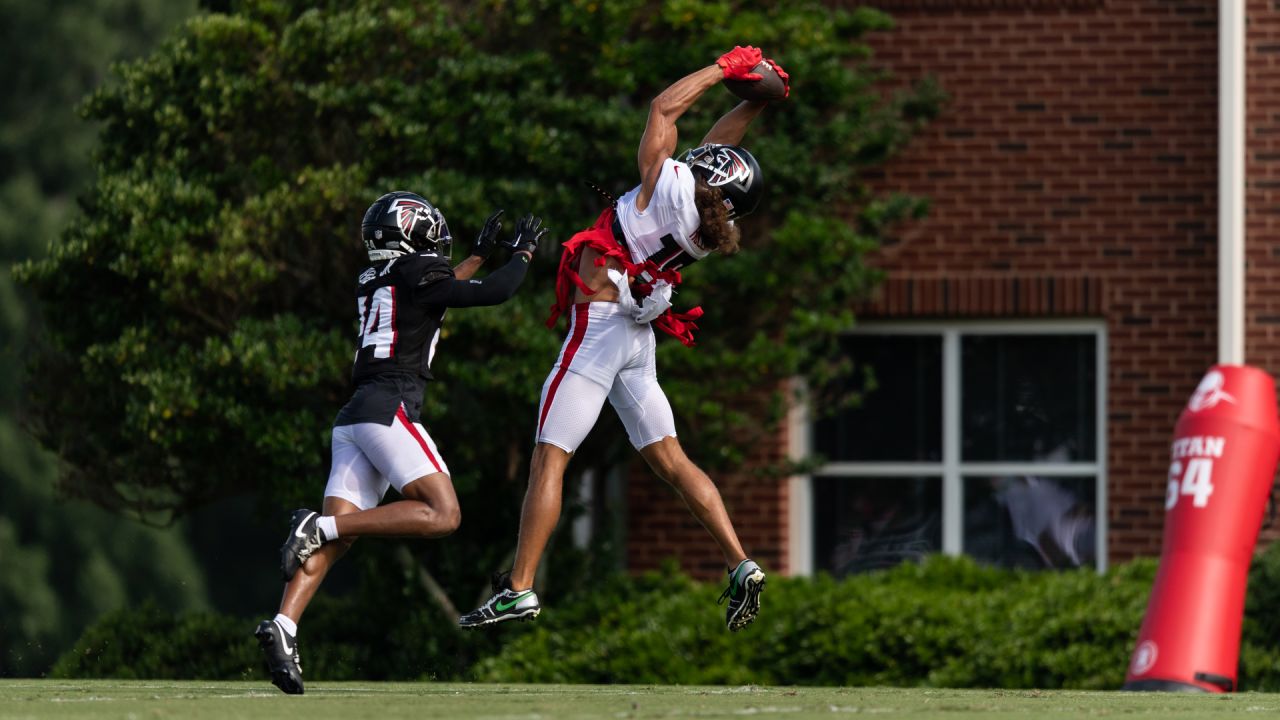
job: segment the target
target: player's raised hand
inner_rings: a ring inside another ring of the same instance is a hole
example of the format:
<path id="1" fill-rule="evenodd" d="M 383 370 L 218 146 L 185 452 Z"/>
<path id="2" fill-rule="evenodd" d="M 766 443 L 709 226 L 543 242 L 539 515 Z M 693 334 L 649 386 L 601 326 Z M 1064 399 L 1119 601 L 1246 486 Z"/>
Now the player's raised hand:
<path id="1" fill-rule="evenodd" d="M 789 97 L 789 74 L 777 63 L 773 59 L 765 57 L 763 58 L 763 62 L 767 63 L 783 81 L 784 89 L 784 98 Z"/>
<path id="2" fill-rule="evenodd" d="M 760 50 L 752 46 L 737 46 L 720 56 L 716 63 L 722 70 L 725 79 L 736 80 L 762 80 L 762 75 L 751 71 L 762 61 L 762 54 Z"/>
<path id="3" fill-rule="evenodd" d="M 505 210 L 499 209 L 487 219 L 472 246 L 471 255 L 487 259 L 496 247 L 502 226 L 501 217 Z"/>
<path id="4" fill-rule="evenodd" d="M 535 252 L 541 240 L 547 233 L 549 229 L 541 226 L 541 218 L 528 213 L 517 222 L 515 234 L 511 242 L 510 246 L 514 252 L 527 252 L 531 255 Z"/>

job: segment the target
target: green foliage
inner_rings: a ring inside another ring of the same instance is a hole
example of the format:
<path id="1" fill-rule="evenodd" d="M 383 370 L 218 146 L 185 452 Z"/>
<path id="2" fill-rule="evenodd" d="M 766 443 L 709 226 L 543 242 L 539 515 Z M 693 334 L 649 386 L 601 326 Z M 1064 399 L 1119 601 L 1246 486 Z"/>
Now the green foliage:
<path id="1" fill-rule="evenodd" d="M 846 578 L 770 579 L 759 620 L 739 635 L 726 632 L 716 598 L 720 588 L 690 581 L 673 569 L 636 578 L 616 576 L 587 591 L 547 606 L 538 622 L 463 635 L 382 556 L 370 563 L 371 582 L 353 597 L 318 599 L 300 634 L 308 679 L 452 679 L 523 683 L 751 684 L 1112 689 L 1121 687 L 1157 567 L 1153 560 L 1136 561 L 1101 575 L 1089 570 L 1035 573 L 982 568 L 967 558 L 934 557 L 921 564 Z M 164 668 L 171 651 L 166 647 L 148 648 L 126 637 L 154 626 L 182 637 L 203 635 L 205 642 L 182 646 L 183 662 L 155 677 L 230 679 L 261 675 L 248 619 L 214 621 L 205 616 L 157 618 L 153 608 L 117 614 L 94 628 L 59 662 L 56 672 L 62 677 L 147 677 L 150 668 Z M 1273 691 L 1280 687 L 1280 642 L 1245 630 L 1239 680 L 1246 690 Z M 1254 570 L 1246 628 L 1267 622 L 1275 607 L 1257 604 L 1276 592 L 1277 577 Z M 1273 550 L 1258 567 L 1275 564 L 1280 550 Z"/>
<path id="2" fill-rule="evenodd" d="M 6 91 L 0 99 L 0 179 L 4 182 L 34 180 L 44 197 L 65 203 L 68 195 L 78 191 L 91 174 L 92 166 L 86 161 L 94 149 L 96 128 L 78 119 L 75 107 L 89 91 L 107 82 L 111 63 L 135 57 L 152 47 L 154 40 L 195 10 L 194 0 L 79 0 L 37 4 L 22 0 L 0 0 L 0 16 L 5 17 L 0 45 L 0 66 L 21 71 L 8 73 Z M 52 239 L 57 226 L 28 225 L 20 239 L 31 247 Z"/>
<path id="3" fill-rule="evenodd" d="M 1244 621 L 1242 628 L 1242 643 L 1240 667 L 1241 686 L 1251 690 L 1280 691 L 1280 653 L 1275 652 L 1280 645 L 1280 586 L 1280 543 L 1272 542 L 1265 551 L 1255 556 L 1250 569 Z"/>
<path id="4" fill-rule="evenodd" d="M 463 634 L 401 574 L 385 552 L 372 557 L 361 592 L 344 598 L 320 598 L 309 612 L 300 639 L 308 678 L 330 680 L 450 679 L 524 683 L 748 684 L 1113 689 L 1121 686 L 1154 579 L 1155 560 L 1139 560 L 1100 575 L 1090 570 L 1036 573 L 983 568 L 966 558 L 936 557 L 890 570 L 845 578 L 770 578 L 759 619 L 743 633 L 730 634 L 723 627 L 723 607 L 714 604 L 720 588 L 690 581 L 673 568 L 639 577 L 615 576 L 584 592 L 548 605 L 536 623 Z M 168 647 L 147 648 L 125 637 L 155 625 L 184 637 L 204 634 L 205 644 L 185 645 L 180 670 L 166 669 L 154 677 L 229 679 L 262 676 L 247 619 L 214 621 L 202 614 L 177 620 L 146 608 L 117 614 L 97 625 L 59 662 L 56 673 L 64 677 L 149 677 L 147 668 L 166 667 Z M 1280 545 L 1274 545 L 1256 561 L 1250 581 L 1239 676 L 1242 689 L 1273 692 L 1280 689 L 1280 637 L 1270 631 L 1280 579 Z"/>
<path id="5" fill-rule="evenodd" d="M 255 676 L 262 658 L 255 644 L 244 640 L 254 628 L 242 621 L 210 613 L 191 614 L 179 619 L 155 603 L 147 602 L 135 607 L 111 613 L 89 629 L 73 648 L 60 658 L 50 674 L 54 677 L 105 677 L 121 679 L 242 679 Z"/>
<path id="6" fill-rule="evenodd" d="M 0 490 L 0 676 L 26 676 L 40 674 L 91 623 L 104 613 L 151 598 L 176 611 L 187 612 L 205 607 L 204 579 L 178 528 L 162 530 L 144 527 L 82 502 L 58 503 L 52 483 L 53 470 L 49 457 L 33 446 L 11 422 L 0 418 L 0 477 Z"/>
<path id="7" fill-rule="evenodd" d="M 1271 542 L 1265 551 L 1255 557 L 1250 568 L 1248 592 L 1246 600 L 1246 621 L 1243 627 L 1243 634 L 1246 639 L 1261 643 L 1274 643 L 1280 641 L 1280 592 L 1280 543 Z"/>
<path id="8" fill-rule="evenodd" d="M 6 91 L 0 98 L 0 676 L 40 674 L 100 614 L 149 596 L 180 612 L 203 607 L 204 583 L 177 531 L 155 532 L 81 503 L 62 504 L 55 492 L 58 473 L 55 459 L 19 429 L 21 385 L 28 338 L 42 330 L 38 315 L 30 310 L 28 293 L 14 284 L 10 264 L 42 256 L 71 212 L 71 196 L 81 191 L 94 170 L 91 155 L 98 128 L 79 117 L 76 108 L 86 94 L 108 81 L 108 66 L 150 49 L 155 39 L 195 9 L 191 0 L 75 0 L 50 3 L 0 0 L 0 66 L 6 68 Z"/>
<path id="9" fill-rule="evenodd" d="M 463 677 L 475 659 L 497 652 L 499 638 L 482 634 L 464 635 L 456 625 L 456 616 L 449 616 L 429 599 L 405 567 L 394 560 L 392 545 L 371 543 L 361 565 L 363 579 L 354 593 L 338 596 L 321 593 L 308 609 L 298 640 L 307 679 L 346 680 L 403 680 Z M 57 662 L 52 674 L 59 677 L 234 679 L 261 676 L 264 666 L 252 631 L 262 618 L 241 618 L 203 613 L 181 615 L 148 603 L 112 614 L 94 626 Z"/>
<path id="10" fill-rule="evenodd" d="M 1027 573 L 981 568 L 969 560 L 937 557 L 919 565 L 842 579 L 770 579 L 759 620 L 741 635 L 726 634 L 720 614 L 711 611 L 718 590 L 669 576 L 617 581 L 605 591 L 564 608 L 549 608 L 535 631 L 510 642 L 499 655 L 481 661 L 474 673 L 485 681 L 847 685 L 925 685 L 945 687 L 1032 687 L 1113 688 L 1122 684 L 1129 653 L 1141 620 L 1154 570 L 1150 562 L 1137 563 L 1102 576 L 1090 571 Z"/>
<path id="11" fill-rule="evenodd" d="M 1121 686 L 1155 575 L 1155 560 L 1136 561 L 1100 575 L 1088 570 L 1053 573 L 1014 572 L 980 567 L 967 558 L 934 557 L 921 564 L 842 579 L 770 579 L 759 620 L 741 635 L 726 634 L 719 616 L 707 612 L 718 588 L 697 585 L 675 575 L 615 579 L 604 590 L 546 610 L 533 631 L 518 636 L 499 653 L 480 662 L 473 671 L 476 679 L 499 682 L 728 683 L 823 685 L 1113 689 Z M 1280 546 L 1273 545 L 1255 564 L 1250 586 L 1239 678 L 1242 689 L 1270 692 L 1280 688 L 1280 635 L 1261 628 L 1273 625 L 1276 605 L 1270 601 L 1280 590 Z"/>
<path id="12" fill-rule="evenodd" d="M 46 246 L 53 244 L 70 210 L 70 197 L 81 191 L 93 171 L 91 160 L 97 128 L 79 118 L 76 107 L 87 93 L 108 81 L 108 67 L 115 61 L 131 58 L 152 46 L 152 40 L 195 10 L 192 0 L 77 0 L 73 2 L 34 3 L 23 0 L 0 0 L 0 67 L 8 68 L 5 93 L 0 94 L 0 413 L 14 412 L 21 375 L 20 349 L 28 324 L 25 297 L 14 288 L 9 265 L 42 255 Z"/>

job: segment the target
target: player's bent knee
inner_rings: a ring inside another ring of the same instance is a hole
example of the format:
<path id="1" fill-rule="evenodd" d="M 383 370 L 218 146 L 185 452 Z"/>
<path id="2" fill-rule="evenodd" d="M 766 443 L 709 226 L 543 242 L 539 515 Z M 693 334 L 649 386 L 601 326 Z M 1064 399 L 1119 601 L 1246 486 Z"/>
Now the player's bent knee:
<path id="1" fill-rule="evenodd" d="M 691 463 L 674 439 L 665 439 L 641 448 L 641 453 L 652 470 L 668 483 L 675 483 L 679 477 L 683 468 Z"/>
<path id="2" fill-rule="evenodd" d="M 656 474 L 663 480 L 669 483 L 673 483 L 676 475 L 674 465 L 665 459 L 651 459 L 648 463 L 652 471 Z"/>
<path id="3" fill-rule="evenodd" d="M 459 528 L 461 523 L 461 511 L 459 505 L 455 504 L 440 510 L 439 525 L 441 534 L 451 534 Z"/>
<path id="4" fill-rule="evenodd" d="M 461 511 L 458 503 L 445 503 L 431 504 L 424 503 L 417 509 L 416 518 L 417 533 L 419 536 L 432 538 L 445 536 L 457 530 L 461 523 Z"/>

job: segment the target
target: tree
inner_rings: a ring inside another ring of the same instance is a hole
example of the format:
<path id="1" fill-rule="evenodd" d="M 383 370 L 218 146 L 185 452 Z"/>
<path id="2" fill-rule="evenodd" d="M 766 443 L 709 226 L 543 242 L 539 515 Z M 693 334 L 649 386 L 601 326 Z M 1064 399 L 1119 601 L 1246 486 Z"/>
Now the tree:
<path id="1" fill-rule="evenodd" d="M 0 428 L 0 449 L 6 480 L 0 487 L 0 557 L 5 558 L 0 573 L 0 677 L 41 675 L 87 626 L 104 614 L 151 599 L 177 613 L 207 609 L 205 579 L 177 528 L 160 529 L 144 527 L 82 502 L 60 504 L 48 479 L 52 474 L 48 458 L 9 428 Z M 24 466 L 37 468 L 36 472 L 9 472 Z"/>
<path id="2" fill-rule="evenodd" d="M 165 0 L 81 0 L 47 3 L 1 0 L 0 65 L 6 68 L 7 87 L 0 104 L 0 399 L 0 676 L 42 674 L 61 650 L 102 613 L 149 596 L 173 608 L 186 610 L 204 607 L 204 580 L 178 532 L 147 529 L 83 503 L 64 503 L 56 496 L 57 462 L 17 426 L 22 382 L 22 353 L 27 336 L 41 327 L 28 311 L 28 298 L 10 277 L 10 264 L 42 255 L 71 211 L 70 197 L 82 191 L 94 168 L 89 157 L 96 142 L 96 128 L 77 116 L 76 106 L 88 92 L 108 81 L 110 63 L 143 53 L 178 21 L 194 12 L 194 3 Z"/>
<path id="3" fill-rule="evenodd" d="M 650 99 L 666 85 L 739 42 L 774 52 L 795 78 L 793 98 L 758 119 L 747 140 L 768 176 L 768 199 L 746 226 L 744 253 L 692 267 L 679 301 L 707 307 L 697 350 L 661 342 L 663 376 L 696 457 L 737 464 L 761 424 L 742 410 L 745 400 L 797 373 L 824 374 L 832 337 L 852 321 L 850 307 L 876 279 L 861 259 L 886 224 L 923 212 L 924 202 L 902 196 L 873 197 L 859 177 L 896 151 L 938 108 L 939 93 L 926 83 L 885 97 L 860 36 L 890 26 L 888 17 L 872 9 L 834 10 L 817 1 L 763 7 L 737 0 L 694 2 L 495 0 L 486 3 L 245 0 L 232 13 L 195 17 L 153 54 L 120 69 L 121 84 L 94 94 L 87 113 L 103 127 L 98 177 L 82 202 L 82 215 L 49 258 L 22 269 L 52 321 L 49 341 L 36 358 L 31 429 L 66 461 L 65 487 L 106 506 L 161 517 L 231 494 L 258 489 L 272 505 L 314 500 L 326 467 L 329 423 L 345 397 L 353 328 L 350 288 L 362 261 L 357 235 L 361 211 L 380 193 L 399 187 L 421 192 L 443 209 L 456 236 L 468 238 L 493 207 L 541 214 L 561 238 L 589 224 L 601 207 L 583 179 L 620 192 L 637 182 L 633 157 Z M 423 414 L 449 462 L 466 509 L 485 505 L 486 513 L 468 512 L 459 552 L 439 561 L 470 577 L 496 563 L 504 549 L 471 539 L 512 535 L 539 388 L 561 339 L 544 327 L 558 248 L 547 247 L 515 300 L 503 306 L 451 314 Z M 734 100 L 712 91 L 680 123 L 686 147 Z M 622 447 L 617 429 L 607 423 L 579 453 L 577 467 L 602 466 Z"/>
<path id="4" fill-rule="evenodd" d="M 8 69 L 6 92 L 0 95 L 0 269 L 0 334 L 5 350 L 0 357 L 0 412 L 11 413 L 16 401 L 20 366 L 13 350 L 27 327 L 22 297 L 15 291 L 8 270 L 12 263 L 40 255 L 66 216 L 71 196 L 80 191 L 92 173 L 92 164 L 86 161 L 96 141 L 95 128 L 76 116 L 75 105 L 90 91 L 107 81 L 110 62 L 129 58 L 151 45 L 150 41 L 193 12 L 194 2 L 165 2 L 161 0 L 81 0 L 77 2 L 32 3 L 21 0 L 0 0 L 0 16 L 5 17 L 0 45 L 0 65 Z"/>

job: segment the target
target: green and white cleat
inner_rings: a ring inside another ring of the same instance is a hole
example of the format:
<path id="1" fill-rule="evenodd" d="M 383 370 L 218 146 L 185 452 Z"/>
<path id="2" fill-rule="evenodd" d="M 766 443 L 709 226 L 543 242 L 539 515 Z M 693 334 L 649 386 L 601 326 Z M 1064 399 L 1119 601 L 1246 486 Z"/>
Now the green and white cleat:
<path id="1" fill-rule="evenodd" d="M 764 587 L 766 575 L 754 561 L 746 558 L 736 568 L 729 572 L 729 584 L 718 600 L 718 604 L 727 600 L 726 624 L 729 630 L 735 632 L 745 627 L 755 619 L 760 609 L 760 595 Z"/>
<path id="2" fill-rule="evenodd" d="M 495 593 L 491 598 L 475 610 L 462 616 L 458 623 L 460 627 L 467 629 L 490 625 L 513 620 L 532 620 L 542 611 L 535 592 L 531 589 L 519 591 L 511 590 L 508 574 L 504 573 L 495 577 L 492 584 Z"/>

